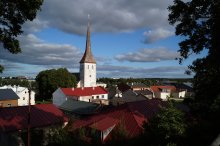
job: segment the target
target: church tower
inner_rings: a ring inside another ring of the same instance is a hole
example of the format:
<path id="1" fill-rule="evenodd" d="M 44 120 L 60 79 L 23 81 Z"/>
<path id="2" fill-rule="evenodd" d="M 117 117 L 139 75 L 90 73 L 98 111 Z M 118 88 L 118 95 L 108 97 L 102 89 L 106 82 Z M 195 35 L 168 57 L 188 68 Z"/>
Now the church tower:
<path id="1" fill-rule="evenodd" d="M 92 87 L 96 86 L 96 62 L 92 54 L 91 48 L 90 37 L 90 24 L 88 21 L 87 31 L 86 42 L 86 46 L 84 54 L 80 62 L 80 87 Z"/>

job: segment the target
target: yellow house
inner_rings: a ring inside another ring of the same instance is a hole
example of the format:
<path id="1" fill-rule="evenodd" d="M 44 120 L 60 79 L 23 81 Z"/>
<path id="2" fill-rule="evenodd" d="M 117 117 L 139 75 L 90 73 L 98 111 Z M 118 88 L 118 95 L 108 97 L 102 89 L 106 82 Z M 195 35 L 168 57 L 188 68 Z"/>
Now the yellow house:
<path id="1" fill-rule="evenodd" d="M 9 107 L 18 106 L 18 100 L 19 98 L 17 94 L 11 89 L 0 89 L 0 108 L 3 107 Z"/>

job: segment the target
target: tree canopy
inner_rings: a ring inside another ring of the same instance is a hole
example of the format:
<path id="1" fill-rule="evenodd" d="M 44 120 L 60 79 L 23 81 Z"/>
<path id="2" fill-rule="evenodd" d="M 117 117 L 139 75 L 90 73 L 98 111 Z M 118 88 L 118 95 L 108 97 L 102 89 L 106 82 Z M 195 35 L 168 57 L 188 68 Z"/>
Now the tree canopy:
<path id="1" fill-rule="evenodd" d="M 175 25 L 176 23 L 176 35 L 185 37 L 185 39 L 179 43 L 180 49 L 179 51 L 181 56 L 179 59 L 180 63 L 185 59 L 187 59 L 192 53 L 198 54 L 205 50 L 208 52 L 205 57 L 196 59 L 189 67 L 190 71 L 195 72 L 193 83 L 196 95 L 196 99 L 202 101 L 202 100 L 206 103 L 211 104 L 220 93 L 220 60 L 219 62 L 220 54 L 220 49 L 219 51 L 220 43 L 220 28 L 219 30 L 220 22 L 220 0 L 194 0 L 187 2 L 180 0 L 174 0 L 174 4 L 168 7 L 170 12 L 169 16 L 169 20 L 170 24 Z"/>
<path id="2" fill-rule="evenodd" d="M 22 24 L 29 20 L 32 21 L 36 16 L 37 12 L 40 8 L 43 2 L 43 0 L 1 0 L 0 3 L 0 45 L 1 45 L 11 53 L 15 54 L 21 52 L 21 50 L 18 39 L 16 37 L 22 33 Z M 4 68 L 0 64 L 0 71 L 1 73 Z"/>
<path id="3" fill-rule="evenodd" d="M 160 111 L 153 117 L 149 121 L 148 123 L 144 124 L 145 129 L 145 133 L 147 137 L 147 138 L 152 145 L 162 145 L 177 144 L 182 143 L 182 138 L 185 136 L 187 127 L 185 119 L 185 114 L 174 106 L 174 105 L 170 100 L 167 107 L 161 107 Z"/>
<path id="4" fill-rule="evenodd" d="M 76 87 L 76 80 L 75 76 L 68 72 L 69 71 L 65 68 L 61 68 L 57 69 L 54 69 L 42 71 L 36 76 L 37 92 L 37 97 L 41 99 L 50 99 L 52 98 L 52 94 L 57 88 L 62 87 Z"/>

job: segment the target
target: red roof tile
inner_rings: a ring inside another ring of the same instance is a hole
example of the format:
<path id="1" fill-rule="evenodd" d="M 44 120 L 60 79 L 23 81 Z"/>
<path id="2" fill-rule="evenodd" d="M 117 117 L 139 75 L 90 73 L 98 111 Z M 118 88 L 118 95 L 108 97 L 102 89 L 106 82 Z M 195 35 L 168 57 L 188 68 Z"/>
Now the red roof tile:
<path id="1" fill-rule="evenodd" d="M 100 131 L 104 131 L 109 128 L 117 124 L 118 122 L 118 120 L 110 117 L 105 117 L 105 118 L 93 123 L 93 125 L 92 123 L 89 127 L 96 129 Z"/>
<path id="2" fill-rule="evenodd" d="M 161 89 L 170 89 L 172 91 L 176 91 L 176 87 L 174 86 L 153 86 L 149 87 L 152 88 L 150 89 L 154 91 L 152 92 L 161 92 Z"/>
<path id="3" fill-rule="evenodd" d="M 75 128 L 86 127 L 103 120 L 108 117 L 119 120 L 120 122 L 124 123 L 125 126 L 129 137 L 134 137 L 140 134 L 143 130 L 142 125 L 144 121 L 148 121 L 148 119 L 152 117 L 159 109 L 160 105 L 162 106 L 166 103 L 164 101 L 158 100 L 154 99 L 150 100 L 134 102 L 127 103 L 100 113 L 96 115 L 94 115 L 84 119 L 75 121 L 72 128 L 75 129 Z M 106 125 L 101 125 L 104 127 L 108 127 L 109 123 L 106 123 Z M 101 123 L 104 124 L 104 122 Z"/>
<path id="4" fill-rule="evenodd" d="M 65 95 L 70 96 L 88 96 L 102 94 L 108 94 L 107 90 L 104 89 L 104 88 L 97 86 L 99 87 L 92 87 L 76 88 L 61 88 L 62 91 Z"/>
<path id="5" fill-rule="evenodd" d="M 63 112 L 56 107 L 52 104 L 38 104 L 36 105 L 32 105 L 31 108 L 31 117 L 30 121 L 31 125 L 31 128 L 39 127 L 43 127 L 57 124 L 61 124 L 69 120 L 64 116 Z M 1 131 L 4 132 L 15 131 L 19 130 L 26 129 L 28 124 L 28 106 L 20 106 L 16 107 L 0 108 L 0 133 Z"/>

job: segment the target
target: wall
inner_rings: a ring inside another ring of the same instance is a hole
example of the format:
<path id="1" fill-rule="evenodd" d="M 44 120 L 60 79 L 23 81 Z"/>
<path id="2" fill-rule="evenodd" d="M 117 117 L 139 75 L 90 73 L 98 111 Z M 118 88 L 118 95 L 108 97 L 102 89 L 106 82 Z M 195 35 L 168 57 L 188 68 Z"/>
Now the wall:
<path id="1" fill-rule="evenodd" d="M 17 106 L 18 106 L 18 100 L 3 100 L 1 101 L 0 102 L 0 107 L 9 107 L 12 106 L 10 107 Z M 11 105 L 8 105 L 9 104 Z"/>
<path id="2" fill-rule="evenodd" d="M 99 99 L 103 100 L 101 99 L 107 100 L 108 98 L 108 94 L 97 94 L 99 95 L 86 96 L 80 96 L 79 99 L 80 101 L 84 101 L 89 102 L 93 100 Z M 98 96 L 98 98 L 96 97 Z"/>
<path id="3" fill-rule="evenodd" d="M 91 87 L 96 86 L 96 64 L 92 63 L 81 63 L 80 66 L 80 75 L 81 87 Z"/>
<path id="4" fill-rule="evenodd" d="M 21 92 L 17 92 L 17 94 L 19 97 L 18 102 L 18 106 L 24 106 L 29 104 L 29 93 L 27 88 L 25 89 Z M 31 105 L 35 105 L 35 92 L 31 91 L 31 103 L 30 101 Z"/>
<path id="5" fill-rule="evenodd" d="M 53 104 L 57 106 L 59 106 L 67 100 L 66 96 L 64 95 L 60 88 L 58 88 L 53 94 Z"/>
<path id="6" fill-rule="evenodd" d="M 161 92 L 161 97 L 159 97 L 163 100 L 167 100 L 167 97 L 170 97 L 171 93 L 163 92 Z"/>

